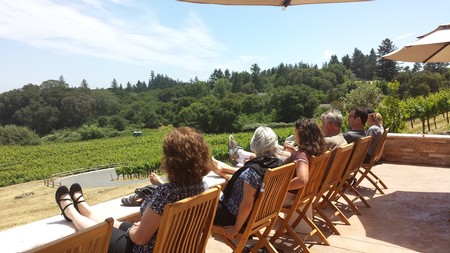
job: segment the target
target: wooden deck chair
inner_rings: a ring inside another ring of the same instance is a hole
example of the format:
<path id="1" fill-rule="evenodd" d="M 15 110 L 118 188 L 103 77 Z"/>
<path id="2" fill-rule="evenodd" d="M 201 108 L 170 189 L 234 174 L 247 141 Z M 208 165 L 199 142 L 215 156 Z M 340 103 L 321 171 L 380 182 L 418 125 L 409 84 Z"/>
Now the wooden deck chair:
<path id="1" fill-rule="evenodd" d="M 205 252 L 206 245 L 209 238 L 220 194 L 220 186 L 216 186 L 200 194 L 172 203 L 168 204 L 164 207 L 164 211 L 158 232 L 153 252 L 158 253 L 176 253 L 180 252 L 193 253 L 198 253 Z"/>
<path id="2" fill-rule="evenodd" d="M 93 252 L 100 253 L 106 253 L 108 249 L 112 231 L 112 227 L 114 222 L 113 218 L 108 218 L 103 222 L 99 223 L 91 227 L 78 231 L 73 234 L 66 236 L 52 242 L 39 246 L 28 251 L 25 252 L 30 253 L 47 253 L 51 252 L 66 253 L 89 253 Z"/>
<path id="3" fill-rule="evenodd" d="M 376 189 L 377 190 L 382 194 L 384 194 L 383 190 L 378 185 L 379 182 L 385 190 L 387 187 L 383 181 L 377 176 L 373 173 L 372 168 L 381 157 L 382 153 L 382 151 L 386 138 L 390 128 L 386 128 L 383 133 L 379 142 L 376 148 L 375 152 L 373 156 L 368 163 L 362 163 L 361 167 L 359 169 L 360 176 L 357 181 L 355 185 L 355 187 L 359 185 L 362 181 L 362 180 L 366 179 L 374 185 Z"/>
<path id="4" fill-rule="evenodd" d="M 330 159 L 328 163 L 328 167 L 323 178 L 321 187 L 319 188 L 318 193 L 315 198 L 312 205 L 313 207 L 313 211 L 323 218 L 328 227 L 333 230 L 334 233 L 339 235 L 340 234 L 329 217 L 321 210 L 321 204 L 325 203 L 335 211 L 335 216 L 339 217 L 344 224 L 351 225 L 347 218 L 336 206 L 327 196 L 327 192 L 333 192 L 338 185 L 344 172 L 346 168 L 353 151 L 354 143 L 351 143 L 333 150 Z"/>
<path id="5" fill-rule="evenodd" d="M 307 215 L 308 210 L 311 206 L 319 188 L 322 178 L 331 155 L 330 151 L 327 152 L 319 156 L 313 156 L 309 162 L 309 175 L 307 183 L 304 186 L 297 194 L 291 206 L 283 206 L 280 211 L 279 217 L 280 225 L 275 233 L 270 240 L 271 243 L 275 242 L 279 237 L 286 233 L 299 244 L 304 252 L 309 252 L 309 250 L 303 239 L 299 237 L 295 230 L 299 223 L 303 220 L 310 226 L 312 230 L 309 234 L 311 236 L 317 233 L 321 240 L 326 245 L 330 245 L 324 235 L 315 224 Z M 298 216 L 292 223 L 291 221 L 296 213 Z"/>
<path id="6" fill-rule="evenodd" d="M 356 215 L 362 215 L 359 209 L 353 202 L 344 192 L 349 189 L 364 203 L 366 207 L 371 207 L 368 203 L 364 198 L 357 190 L 349 181 L 349 179 L 354 179 L 355 175 L 357 174 L 366 154 L 370 144 L 372 137 L 371 136 L 367 136 L 361 138 L 356 142 L 351 156 L 349 160 L 345 170 L 341 178 L 339 184 L 335 188 L 333 192 L 329 192 L 326 197 L 330 200 L 337 201 L 341 197 L 347 202 L 349 206 Z"/>
<path id="7" fill-rule="evenodd" d="M 265 173 L 263 181 L 263 188 L 258 194 L 246 224 L 238 235 L 236 235 L 237 243 L 229 239 L 224 236 L 224 227 L 218 226 L 213 226 L 212 233 L 217 234 L 223 239 L 225 243 L 233 249 L 233 252 L 238 253 L 242 252 L 248 239 L 252 235 L 258 236 L 259 242 L 253 247 L 252 252 L 257 252 L 263 245 L 272 253 L 277 252 L 273 245 L 267 239 L 270 232 L 278 216 L 281 207 L 284 201 L 290 181 L 293 175 L 295 167 L 295 163 L 291 163 L 272 169 L 268 169 Z"/>

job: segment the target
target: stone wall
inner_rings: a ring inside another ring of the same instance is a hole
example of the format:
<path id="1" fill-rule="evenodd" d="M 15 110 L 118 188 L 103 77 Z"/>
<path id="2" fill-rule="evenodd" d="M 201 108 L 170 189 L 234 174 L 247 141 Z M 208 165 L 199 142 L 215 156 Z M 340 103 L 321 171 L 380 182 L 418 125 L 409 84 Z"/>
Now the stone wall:
<path id="1" fill-rule="evenodd" d="M 450 167 L 450 136 L 446 135 L 399 134 L 393 133 L 389 133 L 385 142 L 385 146 L 382 158 L 382 161 L 389 162 L 407 164 L 416 164 L 436 166 Z"/>

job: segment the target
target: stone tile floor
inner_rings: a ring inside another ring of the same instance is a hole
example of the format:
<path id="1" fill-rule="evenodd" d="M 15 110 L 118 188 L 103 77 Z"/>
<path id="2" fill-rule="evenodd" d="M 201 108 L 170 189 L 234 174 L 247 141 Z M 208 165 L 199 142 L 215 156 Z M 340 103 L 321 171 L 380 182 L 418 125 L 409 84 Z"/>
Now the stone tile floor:
<path id="1" fill-rule="evenodd" d="M 310 251 L 314 253 L 357 252 L 428 252 L 439 253 L 450 252 L 450 168 L 406 165 L 400 164 L 382 164 L 373 168 L 374 172 L 387 184 L 388 188 L 385 194 L 375 193 L 374 188 L 367 180 L 363 181 L 360 191 L 364 194 L 372 208 L 367 208 L 360 202 L 356 202 L 363 215 L 355 215 L 347 210 L 343 211 L 350 220 L 351 226 L 342 224 L 336 227 L 342 235 L 334 235 L 328 230 L 323 230 L 331 246 L 319 245 L 316 237 L 311 238 Z M 232 252 L 230 248 L 221 241 L 211 237 L 208 243 L 206 253 Z M 298 248 L 289 244 L 290 240 L 286 238 L 286 243 L 276 242 L 275 247 L 283 250 L 284 253 L 293 252 L 301 252 Z"/>

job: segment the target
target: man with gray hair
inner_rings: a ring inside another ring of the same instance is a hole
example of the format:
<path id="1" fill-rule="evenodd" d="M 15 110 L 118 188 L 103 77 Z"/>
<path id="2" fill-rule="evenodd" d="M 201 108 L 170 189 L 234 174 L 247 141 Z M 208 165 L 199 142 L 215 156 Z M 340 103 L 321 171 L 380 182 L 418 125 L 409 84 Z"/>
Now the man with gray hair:
<path id="1" fill-rule="evenodd" d="M 331 150 L 346 145 L 347 143 L 341 131 L 341 127 L 343 118 L 341 112 L 336 109 L 331 109 L 321 114 L 322 124 L 322 128 L 325 138 L 324 138 L 328 149 Z"/>

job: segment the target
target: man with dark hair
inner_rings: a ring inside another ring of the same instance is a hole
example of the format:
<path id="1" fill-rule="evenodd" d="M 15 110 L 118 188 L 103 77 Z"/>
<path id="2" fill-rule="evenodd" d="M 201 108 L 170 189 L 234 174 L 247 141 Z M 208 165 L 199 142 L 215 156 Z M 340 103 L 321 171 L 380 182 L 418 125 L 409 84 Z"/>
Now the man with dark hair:
<path id="1" fill-rule="evenodd" d="M 348 143 L 352 143 L 357 141 L 359 138 L 364 137 L 366 136 L 365 129 L 365 125 L 368 117 L 367 110 L 363 108 L 352 108 L 350 111 L 348 118 L 348 124 L 351 130 L 347 132 L 343 135 L 345 139 Z"/>

